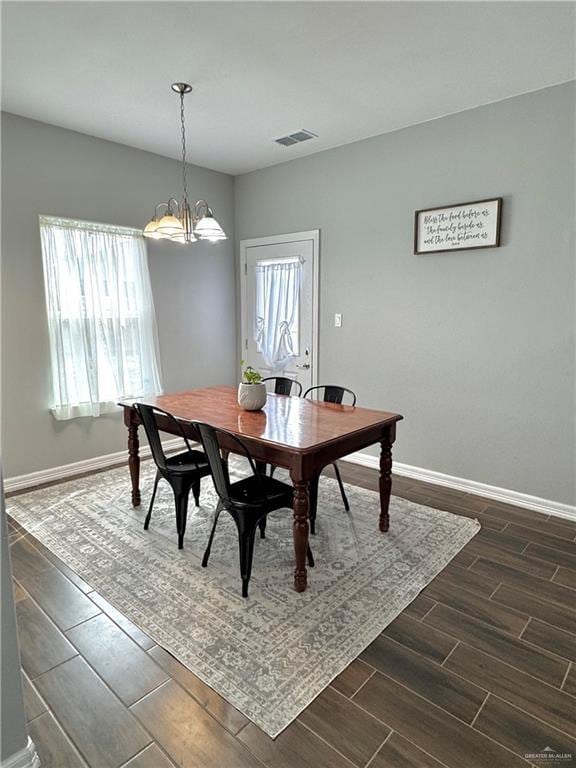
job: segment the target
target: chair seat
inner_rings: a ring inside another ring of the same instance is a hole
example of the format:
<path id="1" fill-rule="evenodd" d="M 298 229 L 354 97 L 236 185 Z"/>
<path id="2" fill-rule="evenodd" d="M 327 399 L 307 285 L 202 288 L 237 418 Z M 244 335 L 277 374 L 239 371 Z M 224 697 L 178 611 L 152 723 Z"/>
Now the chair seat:
<path id="1" fill-rule="evenodd" d="M 171 473 L 186 472 L 192 471 L 197 467 L 204 474 L 208 475 L 210 470 L 207 458 L 204 452 L 197 450 L 190 450 L 166 458 L 166 464 Z"/>
<path id="2" fill-rule="evenodd" d="M 233 502 L 249 505 L 262 506 L 262 493 L 265 494 L 268 500 L 266 505 L 269 510 L 292 506 L 293 494 L 293 490 L 292 486 L 275 479 L 261 474 L 259 478 L 253 475 L 230 485 L 230 495 Z"/>

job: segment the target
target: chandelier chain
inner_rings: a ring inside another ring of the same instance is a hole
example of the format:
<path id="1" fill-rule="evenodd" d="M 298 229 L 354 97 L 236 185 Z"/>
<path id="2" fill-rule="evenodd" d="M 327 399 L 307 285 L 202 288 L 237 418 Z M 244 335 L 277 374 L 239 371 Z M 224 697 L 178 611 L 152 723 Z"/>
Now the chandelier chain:
<path id="1" fill-rule="evenodd" d="M 188 203 L 186 168 L 186 137 L 185 124 L 184 101 L 184 93 L 180 92 L 180 106 L 181 128 L 182 150 L 182 167 L 183 189 L 183 199 L 185 204 Z"/>

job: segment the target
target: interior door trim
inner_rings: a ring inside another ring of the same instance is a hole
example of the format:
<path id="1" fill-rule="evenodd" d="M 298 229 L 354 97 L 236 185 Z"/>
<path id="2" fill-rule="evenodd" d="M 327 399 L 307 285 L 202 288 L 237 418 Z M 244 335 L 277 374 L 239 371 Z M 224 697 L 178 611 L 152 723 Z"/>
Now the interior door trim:
<path id="1" fill-rule="evenodd" d="M 318 385 L 319 351 L 319 291 L 320 229 L 240 240 L 240 251 L 239 255 L 240 269 L 240 326 L 241 334 L 238 347 L 239 349 L 238 364 L 242 358 L 244 349 L 243 344 L 248 332 L 246 325 L 245 310 L 247 302 L 247 249 L 253 247 L 273 245 L 285 243 L 305 241 L 312 241 L 314 257 L 313 261 L 312 290 L 313 301 L 312 316 L 312 330 L 313 334 L 312 349 L 313 360 L 312 373 L 312 386 Z"/>

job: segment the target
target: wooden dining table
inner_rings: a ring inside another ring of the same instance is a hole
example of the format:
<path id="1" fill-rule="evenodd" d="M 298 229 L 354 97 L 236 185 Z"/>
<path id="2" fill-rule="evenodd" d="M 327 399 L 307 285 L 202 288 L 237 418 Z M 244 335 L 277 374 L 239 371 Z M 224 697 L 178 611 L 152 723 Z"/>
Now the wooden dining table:
<path id="1" fill-rule="evenodd" d="M 396 423 L 404 417 L 395 413 L 317 401 L 296 397 L 268 394 L 266 405 L 259 411 L 245 411 L 238 406 L 236 389 L 229 386 L 216 386 L 150 397 L 137 400 L 167 411 L 177 419 L 189 439 L 199 440 L 193 421 L 200 421 L 229 432 L 242 440 L 256 461 L 286 468 L 289 472 L 294 487 L 293 528 L 295 559 L 294 585 L 296 592 L 303 592 L 307 585 L 306 557 L 309 531 L 310 485 L 326 466 L 341 458 L 374 444 L 380 444 L 379 481 L 380 503 L 378 527 L 381 532 L 388 532 L 392 461 L 391 449 L 396 435 Z M 118 403 L 124 410 L 124 422 L 128 430 L 128 460 L 132 486 L 132 504 L 139 507 L 141 501 L 139 483 L 140 465 L 138 428 L 141 422 L 131 400 Z M 159 415 L 158 426 L 161 431 L 177 435 L 176 425 Z M 225 453 L 238 451 L 238 446 L 224 435 L 219 444 Z"/>

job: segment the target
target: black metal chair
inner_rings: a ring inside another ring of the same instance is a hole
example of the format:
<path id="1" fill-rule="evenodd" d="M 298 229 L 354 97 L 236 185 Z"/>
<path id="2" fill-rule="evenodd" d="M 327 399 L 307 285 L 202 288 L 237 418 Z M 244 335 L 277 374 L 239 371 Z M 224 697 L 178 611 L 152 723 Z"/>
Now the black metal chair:
<path id="1" fill-rule="evenodd" d="M 295 396 L 301 396 L 302 392 L 302 385 L 296 380 L 285 377 L 278 376 L 274 377 L 267 377 L 262 380 L 263 382 L 274 381 L 274 394 L 290 396 L 292 393 L 292 389 L 295 388 Z"/>
<path id="2" fill-rule="evenodd" d="M 135 403 L 134 407 L 144 427 L 150 446 L 153 458 L 157 468 L 153 491 L 144 525 L 145 531 L 149 527 L 155 498 L 159 481 L 162 476 L 169 484 L 174 492 L 176 513 L 176 524 L 178 536 L 178 548 L 182 549 L 186 525 L 189 493 L 192 489 L 196 505 L 199 506 L 200 489 L 201 479 L 210 475 L 210 468 L 206 455 L 201 451 L 193 449 L 180 424 L 172 414 L 159 408 L 141 403 Z M 164 418 L 177 427 L 175 433 L 182 437 L 186 444 L 187 450 L 176 455 L 166 456 L 163 449 L 158 428 L 157 416 Z"/>
<path id="3" fill-rule="evenodd" d="M 209 539 L 202 561 L 202 566 L 207 567 L 216 528 L 220 513 L 225 510 L 230 514 L 236 525 L 238 532 L 241 576 L 242 582 L 242 596 L 247 597 L 252 565 L 256 529 L 260 528 L 260 538 L 265 539 L 266 518 L 269 513 L 284 508 L 293 508 L 293 487 L 260 473 L 249 451 L 242 441 L 232 434 L 203 423 L 195 422 L 210 466 L 215 489 L 219 498 Z M 230 482 L 227 462 L 222 458 L 218 439 L 219 435 L 226 436 L 228 443 L 234 443 L 238 452 L 246 456 L 253 474 L 235 483 Z M 309 566 L 314 566 L 312 553 L 309 547 L 307 554 Z"/>
<path id="4" fill-rule="evenodd" d="M 320 385 L 311 387 L 304 393 L 303 397 L 307 398 L 312 392 L 312 396 L 319 395 L 319 399 L 325 402 L 338 404 L 342 404 L 345 395 L 348 394 L 352 401 L 350 405 L 355 406 L 357 398 L 355 393 L 348 388 L 336 385 Z M 316 477 L 310 484 L 310 532 L 315 535 L 315 526 L 319 477 Z M 332 465 L 333 466 L 346 512 L 350 512 L 350 507 L 341 477 L 338 465 L 335 461 Z"/>

